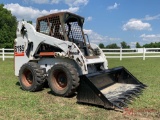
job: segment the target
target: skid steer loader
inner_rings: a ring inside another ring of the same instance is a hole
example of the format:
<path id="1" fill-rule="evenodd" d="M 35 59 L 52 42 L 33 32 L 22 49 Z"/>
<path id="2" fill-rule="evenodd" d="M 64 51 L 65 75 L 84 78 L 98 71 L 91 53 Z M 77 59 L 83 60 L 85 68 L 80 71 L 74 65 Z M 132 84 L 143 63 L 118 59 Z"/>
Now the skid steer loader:
<path id="1" fill-rule="evenodd" d="M 48 83 L 51 90 L 54 95 L 66 97 L 70 96 L 76 93 L 77 95 L 77 103 L 85 103 L 103 107 L 109 109 L 123 109 L 134 97 L 138 96 L 141 92 L 146 86 L 134 77 L 126 68 L 122 67 L 117 67 L 112 69 L 108 69 L 108 64 L 105 56 L 101 49 L 95 44 L 89 42 L 88 36 L 83 32 L 83 28 L 84 18 L 72 13 L 66 12 L 60 12 L 37 18 L 36 28 L 32 25 L 24 21 L 19 21 L 16 34 L 17 34 L 17 38 L 15 40 L 14 52 L 15 66 L 15 75 L 19 77 L 19 82 L 23 90 L 34 92 L 42 89 L 46 79 Z"/>

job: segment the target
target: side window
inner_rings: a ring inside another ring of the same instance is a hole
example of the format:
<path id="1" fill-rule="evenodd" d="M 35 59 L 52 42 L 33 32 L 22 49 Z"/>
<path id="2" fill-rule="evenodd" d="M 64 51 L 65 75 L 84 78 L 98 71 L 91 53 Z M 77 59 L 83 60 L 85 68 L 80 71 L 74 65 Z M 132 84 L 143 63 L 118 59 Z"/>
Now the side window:
<path id="1" fill-rule="evenodd" d="M 67 24 L 65 24 L 65 30 L 69 39 L 74 39 L 76 41 L 83 41 L 83 36 L 81 28 L 82 27 L 78 25 L 78 22 L 70 22 Z"/>
<path id="2" fill-rule="evenodd" d="M 63 35 L 63 33 L 61 25 L 53 25 L 52 23 L 51 28 L 51 36 L 53 36 L 57 34 L 59 34 Z"/>
<path id="3" fill-rule="evenodd" d="M 42 20 L 44 21 L 40 21 L 40 32 L 42 33 L 49 34 L 49 26 L 47 20 Z"/>
<path id="4" fill-rule="evenodd" d="M 51 36 L 59 39 L 64 40 L 63 28 L 62 27 L 60 21 L 60 17 L 58 16 L 52 16 L 54 17 L 50 17 L 44 18 L 39 20 L 38 23 L 37 28 L 36 28 L 38 32 Z"/>

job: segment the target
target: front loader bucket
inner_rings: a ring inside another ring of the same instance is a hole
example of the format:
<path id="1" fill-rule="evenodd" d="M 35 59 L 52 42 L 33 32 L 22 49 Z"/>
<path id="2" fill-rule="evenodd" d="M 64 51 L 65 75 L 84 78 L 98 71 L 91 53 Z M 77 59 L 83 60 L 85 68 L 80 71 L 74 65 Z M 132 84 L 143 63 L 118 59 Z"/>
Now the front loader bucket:
<path id="1" fill-rule="evenodd" d="M 128 70 L 123 67 L 117 67 L 115 68 L 106 70 L 101 72 L 97 72 L 92 74 L 84 75 L 80 76 L 80 85 L 78 89 L 77 100 L 78 103 L 85 103 L 94 105 L 101 106 L 108 109 L 122 109 L 126 107 L 128 103 L 129 103 L 136 97 L 141 94 L 142 91 L 146 86 L 134 77 Z"/>

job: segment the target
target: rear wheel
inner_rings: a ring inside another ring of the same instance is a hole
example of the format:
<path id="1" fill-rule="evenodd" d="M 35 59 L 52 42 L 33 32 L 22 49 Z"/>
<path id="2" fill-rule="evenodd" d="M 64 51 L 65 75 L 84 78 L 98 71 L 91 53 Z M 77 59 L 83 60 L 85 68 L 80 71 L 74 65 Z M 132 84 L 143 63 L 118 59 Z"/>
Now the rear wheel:
<path id="1" fill-rule="evenodd" d="M 45 75 L 45 73 L 43 69 L 41 68 L 40 67 L 37 63 L 31 62 L 24 64 L 21 68 L 19 72 L 19 81 L 21 86 L 23 90 L 30 91 L 34 92 L 35 91 L 41 90 L 43 88 L 43 84 L 45 81 L 44 73 Z"/>
<path id="2" fill-rule="evenodd" d="M 58 64 L 57 64 L 52 67 L 49 73 L 48 80 L 49 87 L 50 87 L 53 94 L 60 96 L 70 96 L 74 94 L 76 90 L 79 85 L 79 76 L 77 71 L 74 66 L 71 65 L 67 63 L 63 62 Z"/>

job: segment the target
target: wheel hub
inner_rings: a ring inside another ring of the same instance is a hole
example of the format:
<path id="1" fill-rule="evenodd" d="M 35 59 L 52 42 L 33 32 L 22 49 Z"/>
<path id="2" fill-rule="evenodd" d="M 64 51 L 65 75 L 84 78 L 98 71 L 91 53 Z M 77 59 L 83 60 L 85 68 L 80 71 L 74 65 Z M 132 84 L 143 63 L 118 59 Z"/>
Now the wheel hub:
<path id="1" fill-rule="evenodd" d="M 62 90 L 66 88 L 67 84 L 67 77 L 64 71 L 60 70 L 57 70 L 57 71 L 53 73 L 53 80 L 52 78 L 53 82 L 53 83 L 57 89 Z"/>
<path id="2" fill-rule="evenodd" d="M 24 85 L 30 87 L 33 83 L 33 76 L 30 70 L 26 69 L 27 70 L 24 70 L 22 77 L 22 81 Z"/>
<path id="3" fill-rule="evenodd" d="M 60 74 L 58 77 L 57 82 L 59 85 L 59 86 L 63 88 L 66 87 L 67 83 L 67 80 L 64 75 Z"/>
<path id="4" fill-rule="evenodd" d="M 30 73 L 26 76 L 26 80 L 27 80 L 29 84 L 32 84 L 33 80 L 33 77 L 31 73 Z"/>

